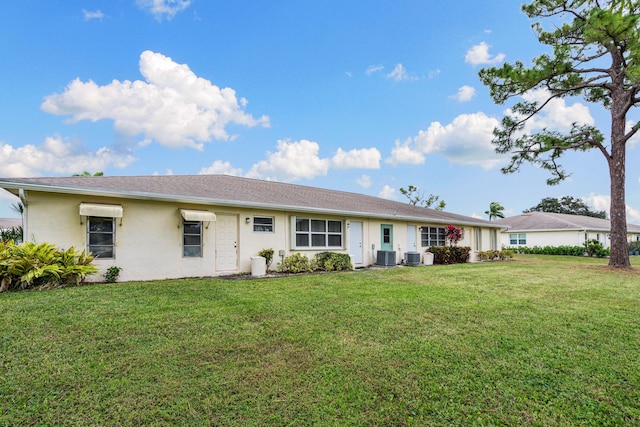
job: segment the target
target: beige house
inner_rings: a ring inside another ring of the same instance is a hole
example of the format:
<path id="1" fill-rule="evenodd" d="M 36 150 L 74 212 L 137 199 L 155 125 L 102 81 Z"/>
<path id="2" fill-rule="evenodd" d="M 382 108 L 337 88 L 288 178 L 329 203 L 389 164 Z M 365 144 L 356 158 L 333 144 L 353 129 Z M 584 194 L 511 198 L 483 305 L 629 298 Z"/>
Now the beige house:
<path id="1" fill-rule="evenodd" d="M 603 219 L 585 216 L 540 212 L 531 212 L 494 221 L 494 223 L 505 227 L 501 233 L 500 242 L 502 247 L 532 246 L 582 246 L 586 241 L 594 239 L 599 241 L 606 248 L 610 247 L 610 221 Z M 628 241 L 640 241 L 640 226 L 628 223 Z"/>
<path id="2" fill-rule="evenodd" d="M 331 251 L 350 254 L 356 268 L 382 262 L 390 266 L 407 260 L 413 263 L 422 261 L 426 248 L 445 244 L 444 227 L 449 224 L 465 228 L 464 239 L 458 244 L 472 247 L 472 261 L 479 251 L 497 248 L 500 225 L 483 220 L 360 194 L 223 175 L 195 175 L 190 176 L 57 177 L 49 178 L 0 178 L 0 186 L 19 197 L 25 207 L 24 222 L 24 239 L 36 242 L 50 242 L 62 248 L 86 248 L 94 254 L 101 273 L 90 279 L 99 281 L 106 269 L 112 266 L 122 267 L 120 280 L 142 280 L 222 275 L 252 271 L 252 260 L 261 250 L 270 248 L 275 250 L 273 269 L 284 257 L 299 252 L 311 258 L 316 252 Z"/>

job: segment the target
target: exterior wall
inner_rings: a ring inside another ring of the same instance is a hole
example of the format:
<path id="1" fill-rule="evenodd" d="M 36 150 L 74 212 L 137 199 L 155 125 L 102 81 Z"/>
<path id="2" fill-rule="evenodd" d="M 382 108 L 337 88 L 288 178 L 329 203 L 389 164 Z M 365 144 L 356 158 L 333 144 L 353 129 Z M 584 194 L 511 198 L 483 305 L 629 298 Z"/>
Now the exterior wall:
<path id="1" fill-rule="evenodd" d="M 501 232 L 501 244 L 503 247 L 516 246 L 525 246 L 529 247 L 538 246 L 580 246 L 585 244 L 585 231 L 578 231 L 573 230 L 569 231 L 553 231 L 515 232 Z M 597 239 L 602 243 L 605 248 L 610 247 L 610 241 L 608 237 L 608 233 L 590 231 L 586 233 L 588 240 Z M 526 245 L 511 245 L 509 234 L 526 234 Z"/>
<path id="2" fill-rule="evenodd" d="M 342 249 L 328 249 L 334 252 L 350 253 L 350 223 L 362 222 L 362 262 L 355 267 L 376 264 L 377 251 L 382 247 L 381 225 L 388 224 L 393 225 L 393 249 L 396 253 L 396 262 L 401 263 L 408 249 L 407 225 L 415 226 L 416 252 L 423 254 L 427 249 L 421 246 L 421 226 L 443 227 L 443 225 L 330 215 L 222 207 L 218 206 L 85 196 L 35 192 L 26 193 L 27 203 L 25 223 L 25 239 L 36 243 L 49 242 L 63 249 L 74 247 L 79 250 L 85 249 L 87 244 L 87 232 L 86 217 L 79 216 L 80 203 L 113 204 L 123 206 L 123 219 L 116 218 L 115 243 L 115 259 L 95 259 L 99 272 L 86 280 L 102 282 L 104 274 L 110 266 L 122 267 L 119 281 L 148 280 L 189 277 L 203 277 L 251 271 L 251 258 L 261 250 L 270 248 L 274 250 L 272 269 L 276 268 L 283 258 L 294 253 L 301 253 L 311 258 L 317 253 L 327 249 L 295 249 L 295 230 L 292 220 L 297 216 L 304 218 L 342 221 Z M 183 257 L 182 234 L 182 219 L 180 209 L 205 210 L 215 213 L 219 220 L 203 224 L 202 257 Z M 273 232 L 254 231 L 253 222 L 255 216 L 273 218 Z M 223 250 L 229 253 L 229 246 L 234 253 L 236 265 L 222 269 L 219 253 Z M 474 227 L 466 227 L 464 238 L 458 245 L 473 247 Z M 482 229 L 482 250 L 487 250 L 490 244 L 489 229 Z M 226 241 L 238 237 L 224 248 L 220 246 L 224 233 Z"/>

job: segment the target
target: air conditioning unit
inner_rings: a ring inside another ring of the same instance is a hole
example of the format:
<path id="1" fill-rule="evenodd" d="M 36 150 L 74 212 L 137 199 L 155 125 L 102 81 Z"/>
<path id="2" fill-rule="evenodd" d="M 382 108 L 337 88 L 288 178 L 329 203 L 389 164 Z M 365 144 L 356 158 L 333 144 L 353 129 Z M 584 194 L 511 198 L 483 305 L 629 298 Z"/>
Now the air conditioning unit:
<path id="1" fill-rule="evenodd" d="M 394 251 L 384 251 L 380 250 L 378 251 L 377 252 L 377 260 L 376 264 L 378 265 L 385 266 L 395 266 L 396 264 L 396 252 Z"/>
<path id="2" fill-rule="evenodd" d="M 415 266 L 419 265 L 421 260 L 421 256 L 420 253 L 416 252 L 405 252 L 404 257 L 406 264 L 411 266 Z"/>

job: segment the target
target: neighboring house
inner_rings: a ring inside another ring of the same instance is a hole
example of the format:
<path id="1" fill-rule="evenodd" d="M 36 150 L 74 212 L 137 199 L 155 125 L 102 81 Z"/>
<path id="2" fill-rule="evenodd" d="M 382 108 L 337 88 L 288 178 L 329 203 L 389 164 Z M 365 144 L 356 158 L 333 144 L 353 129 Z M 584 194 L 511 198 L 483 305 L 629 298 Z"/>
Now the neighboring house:
<path id="1" fill-rule="evenodd" d="M 494 223 L 506 227 L 501 233 L 501 247 L 534 246 L 579 246 L 592 239 L 598 240 L 606 248 L 610 247 L 610 221 L 603 219 L 586 216 L 540 212 L 531 212 L 494 221 Z M 627 223 L 628 241 L 640 241 L 640 226 Z"/>
<path id="2" fill-rule="evenodd" d="M 379 250 L 395 255 L 394 263 L 401 263 L 406 252 L 419 252 L 418 260 L 429 246 L 445 245 L 444 227 L 449 224 L 465 228 L 465 237 L 458 245 L 471 246 L 473 260 L 479 251 L 497 248 L 500 225 L 483 220 L 360 194 L 223 175 L 194 175 L 187 176 L 69 177 L 0 179 L 0 186 L 21 198 L 24 207 L 24 239 L 36 242 L 50 242 L 62 248 L 88 249 L 97 257 L 96 263 L 102 275 L 111 266 L 122 267 L 121 280 L 142 280 L 223 275 L 251 271 L 253 257 L 261 250 L 271 248 L 275 251 L 273 268 L 286 256 L 299 252 L 311 258 L 320 251 L 332 251 L 350 254 L 356 268 L 376 263 Z"/>

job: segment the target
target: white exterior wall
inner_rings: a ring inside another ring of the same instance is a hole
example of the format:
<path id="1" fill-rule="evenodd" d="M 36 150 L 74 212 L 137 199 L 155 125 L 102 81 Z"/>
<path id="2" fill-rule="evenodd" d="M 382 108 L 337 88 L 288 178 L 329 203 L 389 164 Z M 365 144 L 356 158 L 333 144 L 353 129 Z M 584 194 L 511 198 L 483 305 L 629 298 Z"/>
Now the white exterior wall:
<path id="1" fill-rule="evenodd" d="M 208 205 L 110 198 L 35 192 L 26 193 L 27 199 L 25 230 L 25 239 L 36 243 L 49 242 L 63 249 L 74 247 L 78 250 L 86 249 L 87 241 L 86 217 L 79 216 L 80 203 L 110 204 L 123 206 L 123 218 L 115 220 L 115 259 L 97 259 L 93 262 L 99 269 L 98 273 L 87 278 L 88 281 L 103 281 L 103 275 L 110 266 L 121 267 L 119 281 L 142 280 L 152 280 L 188 277 L 203 277 L 251 271 L 251 257 L 257 256 L 259 251 L 270 248 L 274 250 L 274 258 L 271 268 L 275 269 L 282 259 L 280 251 L 286 256 L 296 253 L 302 253 L 310 259 L 324 249 L 294 249 L 295 236 L 292 219 L 296 216 L 303 218 L 337 220 L 342 222 L 343 249 L 329 249 L 334 252 L 348 253 L 350 241 L 349 225 L 353 221 L 362 222 L 362 263 L 356 266 L 368 266 L 376 263 L 377 251 L 381 249 L 381 224 L 393 225 L 393 248 L 396 252 L 396 262 L 401 263 L 407 250 L 407 225 L 415 226 L 416 251 L 423 254 L 427 248 L 421 246 L 421 226 L 445 226 L 402 221 L 396 221 L 305 213 L 221 207 Z M 183 257 L 182 234 L 182 219 L 179 209 L 206 210 L 217 215 L 218 221 L 203 224 L 202 257 Z M 230 269 L 218 269 L 216 253 L 220 239 L 222 218 L 231 219 L 237 235 L 235 246 L 236 265 Z M 253 232 L 253 216 L 274 218 L 274 232 Z M 464 238 L 458 245 L 473 247 L 473 227 L 466 227 Z M 483 251 L 489 248 L 489 229 L 483 229 Z"/>
<path id="2" fill-rule="evenodd" d="M 501 232 L 501 247 L 518 246 L 525 246 L 529 247 L 538 246 L 550 246 L 554 247 L 559 246 L 582 246 L 585 242 L 585 231 L 578 231 L 573 230 L 569 231 L 538 231 L 516 232 Z M 606 249 L 610 246 L 610 241 L 608 233 L 604 232 L 587 231 L 587 240 L 595 239 L 599 240 Z M 510 244 L 510 234 L 526 234 L 526 245 L 514 245 Z"/>

